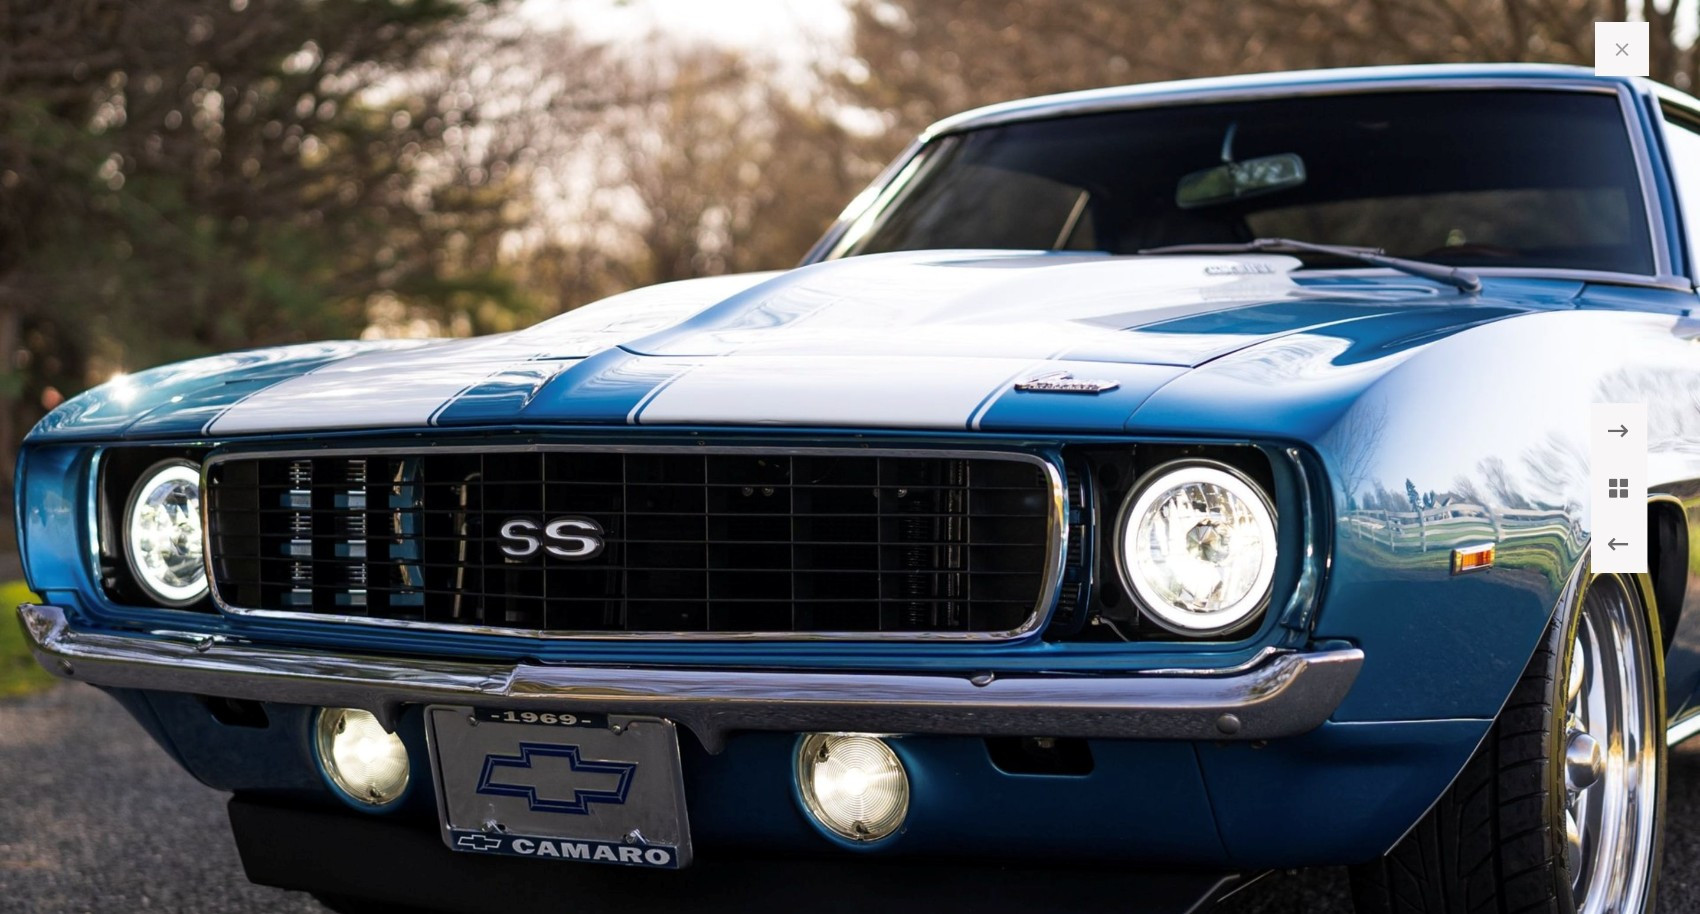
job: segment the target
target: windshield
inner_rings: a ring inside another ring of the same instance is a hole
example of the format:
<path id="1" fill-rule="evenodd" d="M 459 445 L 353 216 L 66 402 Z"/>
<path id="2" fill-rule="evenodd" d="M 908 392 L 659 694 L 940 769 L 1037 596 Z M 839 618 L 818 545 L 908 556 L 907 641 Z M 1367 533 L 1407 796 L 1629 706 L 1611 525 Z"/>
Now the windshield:
<path id="1" fill-rule="evenodd" d="M 1565 268 L 1647 274 L 1655 272 L 1647 219 L 1633 151 L 1616 95 L 1578 92 L 1473 90 L 1363 94 L 1142 109 L 1010 124 L 946 136 L 924 147 L 841 238 L 829 257 L 904 250 L 961 248 L 1096 251 L 1125 254 L 1164 245 L 1238 242 L 1274 235 L 1321 243 L 1374 246 L 1393 255 L 1464 266 Z M 1340 259 L 1306 254 L 1306 264 L 1342 266 Z"/>

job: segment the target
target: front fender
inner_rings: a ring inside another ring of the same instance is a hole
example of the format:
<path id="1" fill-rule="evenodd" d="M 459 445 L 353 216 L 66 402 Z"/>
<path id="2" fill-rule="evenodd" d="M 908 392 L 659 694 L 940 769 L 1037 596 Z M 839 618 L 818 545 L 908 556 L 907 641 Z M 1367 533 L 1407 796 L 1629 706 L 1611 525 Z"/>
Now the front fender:
<path id="1" fill-rule="evenodd" d="M 1586 292 L 1573 307 L 1528 312 L 1426 337 L 1420 333 L 1368 343 L 1367 329 L 1347 324 L 1284 337 L 1205 364 L 1156 392 L 1133 418 L 1141 430 L 1190 434 L 1271 436 L 1299 440 L 1317 452 L 1329 483 L 1332 550 L 1314 636 L 1358 643 L 1367 655 L 1362 674 L 1334 721 L 1491 719 L 1509 694 L 1572 576 L 1582 567 L 1590 530 L 1588 425 L 1591 403 L 1641 401 L 1649 403 L 1650 492 L 1688 491 L 1700 471 L 1700 354 L 1677 316 L 1592 305 Z M 1451 572 L 1452 549 L 1485 543 L 1497 546 L 1495 567 L 1465 574 Z"/>
<path id="2" fill-rule="evenodd" d="M 1317 443 L 1335 494 L 1336 550 L 1316 634 L 1352 640 L 1366 651 L 1365 671 L 1335 720 L 1377 720 L 1493 717 L 1510 693 L 1570 583 L 1583 573 L 1591 526 L 1588 427 L 1591 403 L 1645 401 L 1649 404 L 1649 447 L 1672 455 L 1699 454 L 1700 429 L 1674 405 L 1684 399 L 1653 394 L 1653 390 L 1700 392 L 1700 358 L 1669 316 L 1610 311 L 1566 311 L 1532 315 L 1463 332 L 1413 355 L 1370 386 Z M 1693 457 L 1650 462 L 1663 476 L 1646 481 L 1651 492 L 1700 476 Z M 1487 570 L 1455 574 L 1451 565 L 1454 548 L 1493 543 L 1496 563 Z"/>

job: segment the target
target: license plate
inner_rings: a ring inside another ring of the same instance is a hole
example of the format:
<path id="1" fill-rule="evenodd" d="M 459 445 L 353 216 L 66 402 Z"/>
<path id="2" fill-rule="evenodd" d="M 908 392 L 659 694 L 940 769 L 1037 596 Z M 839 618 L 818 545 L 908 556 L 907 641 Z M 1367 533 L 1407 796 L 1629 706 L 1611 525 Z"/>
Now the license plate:
<path id="1" fill-rule="evenodd" d="M 434 706 L 427 709 L 427 735 L 434 770 L 440 820 L 445 842 L 455 851 L 672 869 L 689 865 L 691 850 L 675 724 L 661 718 Z"/>

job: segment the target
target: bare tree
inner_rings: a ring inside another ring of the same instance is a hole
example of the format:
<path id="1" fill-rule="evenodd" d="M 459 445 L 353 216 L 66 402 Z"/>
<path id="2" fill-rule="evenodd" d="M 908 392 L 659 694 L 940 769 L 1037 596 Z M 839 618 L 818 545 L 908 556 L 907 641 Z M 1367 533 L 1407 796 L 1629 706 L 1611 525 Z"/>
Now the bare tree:
<path id="1" fill-rule="evenodd" d="M 894 153 L 903 138 L 936 119 L 977 105 L 1044 93 L 1157 80 L 1301 68 L 1476 61 L 1529 61 L 1592 64 L 1594 21 L 1628 19 L 1626 0 L 1241 0 L 1131 0 L 1119 4 L 1076 0 L 853 0 L 853 58 L 835 80 L 842 92 L 888 117 L 894 132 L 885 148 Z M 1676 2 L 1648 0 L 1641 7 L 1652 28 L 1651 74 L 1682 89 L 1700 85 L 1700 55 L 1683 37 Z"/>
<path id="2" fill-rule="evenodd" d="M 664 50 L 622 60 L 605 60 L 601 78 L 625 100 L 598 113 L 591 134 L 554 159 L 555 189 L 568 188 L 576 181 L 587 186 L 562 192 L 575 201 L 568 215 L 531 249 L 522 268 L 529 287 L 546 291 L 562 309 L 630 287 L 707 275 L 793 267 L 839 209 L 878 170 L 879 160 L 860 154 L 866 142 L 831 113 L 832 102 L 815 87 L 781 85 L 768 67 L 730 49 L 705 45 L 667 45 L 657 40 L 651 44 Z"/>

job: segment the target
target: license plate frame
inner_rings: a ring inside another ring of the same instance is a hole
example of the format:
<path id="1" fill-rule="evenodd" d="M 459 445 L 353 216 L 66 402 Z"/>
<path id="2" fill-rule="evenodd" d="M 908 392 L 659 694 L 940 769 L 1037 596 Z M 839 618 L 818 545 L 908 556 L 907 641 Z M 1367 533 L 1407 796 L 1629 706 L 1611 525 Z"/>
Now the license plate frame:
<path id="1" fill-rule="evenodd" d="M 688 867 L 692 852 L 675 723 L 661 717 L 434 705 L 425 708 L 427 744 L 443 841 L 453 851 L 480 854 L 568 860 L 663 869 Z"/>

